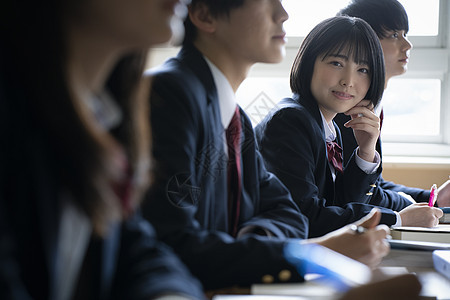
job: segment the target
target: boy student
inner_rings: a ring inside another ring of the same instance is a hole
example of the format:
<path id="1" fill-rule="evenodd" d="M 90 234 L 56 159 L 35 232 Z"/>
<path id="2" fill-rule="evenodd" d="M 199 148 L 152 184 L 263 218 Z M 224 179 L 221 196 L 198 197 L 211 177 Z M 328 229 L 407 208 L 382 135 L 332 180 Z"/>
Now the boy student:
<path id="1" fill-rule="evenodd" d="M 409 30 L 408 17 L 404 7 L 396 0 L 352 0 L 348 5 L 337 14 L 361 18 L 368 22 L 376 33 L 379 39 L 383 50 L 385 65 L 385 88 L 392 77 L 406 73 L 410 50 L 413 46 L 407 38 L 407 34 Z M 374 194 L 372 198 L 382 203 L 387 201 L 401 208 L 406 206 L 413 202 L 428 202 L 430 195 L 430 190 L 426 190 L 404 186 L 385 180 L 380 176 L 376 184 L 379 188 L 375 190 Z M 338 114 L 335 120 L 341 130 L 344 147 L 344 161 L 347 162 L 357 145 L 353 132 L 351 128 L 347 128 L 343 125 L 350 120 L 350 116 L 343 114 Z M 441 207 L 450 206 L 450 179 L 438 188 L 438 194 L 436 205 Z M 379 138 L 377 142 L 377 150 L 381 155 L 381 139 Z M 376 112 L 382 119 L 383 113 L 381 104 Z M 398 225 L 405 221 L 410 222 L 402 217 L 399 221 Z"/>
<path id="2" fill-rule="evenodd" d="M 378 38 L 368 24 L 361 19 L 344 17 L 336 17 L 321 22 L 306 37 L 299 50 L 291 70 L 290 83 L 293 97 L 283 99 L 278 105 L 255 129 L 260 150 L 268 170 L 274 173 L 288 188 L 297 204 L 310 221 L 309 237 L 317 237 L 343 226 L 360 218 L 369 212 L 373 207 L 371 194 L 376 188 L 370 187 L 380 176 L 380 158 L 374 147 L 379 135 L 379 119 L 373 112 L 382 96 L 384 88 L 384 66 L 382 51 Z M 392 226 L 400 216 L 414 219 L 414 223 L 404 221 L 404 225 L 435 226 L 443 212 L 437 208 L 414 204 L 397 213 L 383 206 L 381 222 Z M 360 116 L 345 125 L 354 130 L 359 145 L 347 163 L 343 166 L 342 158 L 333 160 L 333 153 L 340 153 L 342 144 L 340 134 L 333 121 L 336 113 L 344 113 Z"/>
<path id="3" fill-rule="evenodd" d="M 362 234 L 356 234 L 347 227 L 319 239 L 302 241 L 287 238 L 305 238 L 308 231 L 307 219 L 300 213 L 286 189 L 272 174 L 267 172 L 255 146 L 253 130 L 248 118 L 235 102 L 235 92 L 245 78 L 250 67 L 257 62 L 277 62 L 283 59 L 285 42 L 283 24 L 288 17 L 279 0 L 247 0 L 241 1 L 193 0 L 189 8 L 189 16 L 185 23 L 186 33 L 183 47 L 177 57 L 170 59 L 160 68 L 150 73 L 154 78 L 151 101 L 151 119 L 153 131 L 153 153 L 155 160 L 154 184 L 150 192 L 151 199 L 143 207 L 144 214 L 153 224 L 160 238 L 171 245 L 207 289 L 264 282 L 297 281 L 303 280 L 282 255 L 286 243 L 317 243 L 374 267 L 388 251 L 386 226 L 377 226 L 380 214 L 376 211 L 361 222 L 368 230 Z M 417 281 L 410 277 L 405 280 L 417 287 Z M 233 137 L 239 140 L 232 142 L 226 140 Z"/>

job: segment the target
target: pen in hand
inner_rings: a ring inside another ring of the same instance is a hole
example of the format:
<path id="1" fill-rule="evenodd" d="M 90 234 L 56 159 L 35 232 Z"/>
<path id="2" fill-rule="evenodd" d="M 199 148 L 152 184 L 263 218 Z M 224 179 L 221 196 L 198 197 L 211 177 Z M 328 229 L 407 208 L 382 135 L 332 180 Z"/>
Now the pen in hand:
<path id="1" fill-rule="evenodd" d="M 433 184 L 430 190 L 430 196 L 428 204 L 429 207 L 433 207 L 435 203 L 436 193 L 437 188 L 436 184 Z"/>
<path id="2" fill-rule="evenodd" d="M 350 226 L 350 230 L 354 232 L 356 234 L 362 234 L 366 232 L 367 230 L 366 228 L 362 226 L 358 226 L 354 224 L 351 224 Z"/>

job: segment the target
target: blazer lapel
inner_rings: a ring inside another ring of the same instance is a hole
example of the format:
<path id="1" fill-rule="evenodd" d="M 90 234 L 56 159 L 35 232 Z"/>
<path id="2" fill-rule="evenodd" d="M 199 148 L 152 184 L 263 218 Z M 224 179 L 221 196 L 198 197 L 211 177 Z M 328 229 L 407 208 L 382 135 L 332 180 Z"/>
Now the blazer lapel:
<path id="1" fill-rule="evenodd" d="M 323 158 L 326 168 L 325 181 L 324 188 L 325 188 L 324 192 L 323 197 L 327 199 L 327 205 L 334 205 L 335 197 L 336 193 L 335 182 L 333 181 L 332 172 L 328 162 L 327 155 L 328 155 L 324 130 L 323 123 L 319 108 L 316 101 L 313 99 L 304 99 L 299 97 L 299 95 L 294 95 L 295 99 L 304 106 L 314 119 L 320 129 L 321 134 L 320 139 L 323 145 L 324 153 L 325 154 Z M 342 146 L 339 128 L 336 131 L 338 143 Z M 336 176 L 336 181 L 341 176 L 340 172 L 335 172 Z"/>
<path id="2" fill-rule="evenodd" d="M 320 112 L 319 107 L 314 99 L 301 98 L 298 94 L 293 95 L 293 99 L 297 101 L 305 107 L 306 109 L 314 119 L 319 127 L 320 127 L 322 132 L 324 132 L 323 124 L 322 119 Z"/>
<path id="3" fill-rule="evenodd" d="M 213 76 L 207 63 L 200 51 L 190 44 L 183 47 L 178 54 L 177 58 L 184 62 L 194 74 L 199 78 L 207 93 L 208 102 L 214 101 L 217 102 L 218 100 L 217 90 L 215 85 Z"/>

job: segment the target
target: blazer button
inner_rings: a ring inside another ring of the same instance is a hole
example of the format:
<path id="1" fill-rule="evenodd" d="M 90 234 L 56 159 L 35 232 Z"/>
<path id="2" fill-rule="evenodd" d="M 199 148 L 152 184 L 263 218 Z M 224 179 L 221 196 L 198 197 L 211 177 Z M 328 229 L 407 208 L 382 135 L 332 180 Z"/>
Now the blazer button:
<path id="1" fill-rule="evenodd" d="M 267 284 L 275 282 L 274 281 L 274 277 L 272 275 L 266 274 L 268 275 L 264 275 L 262 278 L 262 282 Z"/>
<path id="2" fill-rule="evenodd" d="M 372 196 L 374 194 L 371 192 L 366 193 L 367 196 Z"/>
<path id="3" fill-rule="evenodd" d="M 280 281 L 289 281 L 291 277 L 291 272 L 288 270 L 282 270 L 278 275 Z"/>
<path id="4" fill-rule="evenodd" d="M 372 184 L 369 186 L 373 188 L 377 187 L 376 184 Z"/>

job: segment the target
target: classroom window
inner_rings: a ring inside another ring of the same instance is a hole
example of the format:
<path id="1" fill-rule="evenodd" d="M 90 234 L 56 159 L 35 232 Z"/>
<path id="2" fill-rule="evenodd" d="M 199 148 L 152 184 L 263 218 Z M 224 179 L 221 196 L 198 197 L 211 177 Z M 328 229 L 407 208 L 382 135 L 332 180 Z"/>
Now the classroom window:
<path id="1" fill-rule="evenodd" d="M 245 80 L 237 92 L 237 100 L 240 105 L 245 111 L 249 117 L 253 125 L 256 126 L 265 116 L 270 110 L 274 108 L 279 101 L 284 97 L 289 97 L 291 94 L 289 84 L 289 77 L 253 77 Z"/>
<path id="2" fill-rule="evenodd" d="M 383 98 L 383 105 L 384 111 L 389 117 L 383 122 L 382 135 L 384 141 L 397 141 L 401 138 L 405 141 L 419 137 L 433 141 L 438 141 L 440 130 L 440 118 L 441 81 L 438 79 L 411 79 L 393 78 L 390 81 Z"/>
<path id="3" fill-rule="evenodd" d="M 293 38 L 293 42 L 296 43 L 303 37 L 317 24 L 324 19 L 334 16 L 337 12 L 348 4 L 349 0 L 330 0 L 308 1 L 309 2 L 294 0 L 284 0 L 283 4 L 290 17 L 285 23 L 285 29 L 289 37 Z M 437 38 L 439 35 L 439 27 L 440 17 L 439 19 L 440 4 L 440 0 L 429 0 L 425 1 L 415 0 L 400 0 L 408 14 L 410 26 L 410 30 L 408 34 L 417 45 L 428 47 L 436 45 L 442 40 Z"/>

